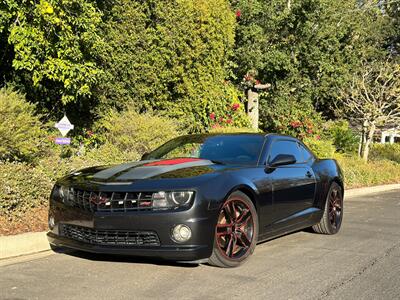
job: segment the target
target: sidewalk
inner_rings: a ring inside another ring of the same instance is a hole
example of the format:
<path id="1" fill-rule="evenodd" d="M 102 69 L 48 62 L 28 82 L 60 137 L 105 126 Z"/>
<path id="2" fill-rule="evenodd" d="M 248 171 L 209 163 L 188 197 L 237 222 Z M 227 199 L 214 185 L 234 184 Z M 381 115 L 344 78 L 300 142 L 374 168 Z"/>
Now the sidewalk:
<path id="1" fill-rule="evenodd" d="M 46 235 L 46 232 L 37 232 L 33 233 L 28 233 L 20 234 L 12 236 L 0 236 L 0 260 L 6 259 L 14 257 L 46 251 L 50 250 Z M 391 184 L 389 185 L 384 185 L 371 187 L 352 189 L 345 191 L 345 201 L 359 196 L 400 189 L 400 184 Z M 400 191 L 399 192 L 399 198 L 400 196 Z"/>

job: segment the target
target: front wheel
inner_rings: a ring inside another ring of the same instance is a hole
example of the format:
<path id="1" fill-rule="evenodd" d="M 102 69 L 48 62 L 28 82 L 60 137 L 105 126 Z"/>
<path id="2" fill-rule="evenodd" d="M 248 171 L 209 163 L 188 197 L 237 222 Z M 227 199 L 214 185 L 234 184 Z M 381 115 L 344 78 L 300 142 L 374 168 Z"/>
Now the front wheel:
<path id="1" fill-rule="evenodd" d="M 252 202 L 249 197 L 240 191 L 236 191 L 231 194 L 223 205 L 219 213 L 218 219 L 215 231 L 214 244 L 213 252 L 209 260 L 209 264 L 220 267 L 236 267 L 243 263 L 255 250 L 258 234 L 258 218 L 256 210 Z"/>

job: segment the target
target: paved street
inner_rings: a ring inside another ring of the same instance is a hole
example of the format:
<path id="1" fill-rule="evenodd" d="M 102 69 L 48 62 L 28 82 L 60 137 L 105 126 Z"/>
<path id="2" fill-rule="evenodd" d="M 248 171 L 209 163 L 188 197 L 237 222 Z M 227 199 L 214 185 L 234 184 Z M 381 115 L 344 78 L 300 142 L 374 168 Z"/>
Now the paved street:
<path id="1" fill-rule="evenodd" d="M 400 299 L 400 190 L 370 196 L 354 198 L 345 203 L 345 217 L 342 231 L 337 236 L 326 236 L 305 232 L 298 232 L 258 245 L 254 254 L 248 263 L 237 269 L 221 269 L 203 265 L 170 264 L 109 256 L 92 255 L 76 252 L 65 254 L 52 254 L 41 258 L 0 267 L 0 299 L 141 299 L 145 298 L 226 299 L 238 298 L 249 299 Z"/>

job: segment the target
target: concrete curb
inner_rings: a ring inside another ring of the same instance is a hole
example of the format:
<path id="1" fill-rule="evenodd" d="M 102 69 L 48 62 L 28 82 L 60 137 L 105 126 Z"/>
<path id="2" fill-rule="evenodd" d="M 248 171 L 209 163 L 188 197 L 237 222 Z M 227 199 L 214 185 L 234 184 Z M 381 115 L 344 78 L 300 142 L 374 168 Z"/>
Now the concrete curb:
<path id="1" fill-rule="evenodd" d="M 0 260 L 3 260 L 16 257 L 51 250 L 46 236 L 46 232 L 36 232 L 34 233 L 28 233 L 20 234 L 12 236 L 0 236 Z M 400 189 L 400 184 L 392 184 L 388 185 L 385 185 L 361 188 L 345 190 L 345 198 L 348 200 L 353 198 L 359 196 Z"/>
<path id="2" fill-rule="evenodd" d="M 26 233 L 10 236 L 0 236 L 0 260 L 6 259 L 23 255 L 25 255 L 39 252 L 49 250 L 50 248 L 48 241 L 47 242 L 46 232 L 36 232 L 32 233 Z"/>
<path id="3" fill-rule="evenodd" d="M 345 199 L 366 195 L 382 192 L 400 189 L 400 184 L 391 184 L 387 185 L 383 185 L 368 187 L 360 188 L 345 190 Z"/>

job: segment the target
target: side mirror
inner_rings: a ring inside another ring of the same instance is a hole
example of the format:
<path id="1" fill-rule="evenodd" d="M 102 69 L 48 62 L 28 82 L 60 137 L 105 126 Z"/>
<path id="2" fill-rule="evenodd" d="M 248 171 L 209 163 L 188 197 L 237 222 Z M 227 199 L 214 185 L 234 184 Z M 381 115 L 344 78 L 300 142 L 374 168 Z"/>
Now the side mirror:
<path id="1" fill-rule="evenodd" d="M 269 167 L 276 167 L 284 165 L 288 165 L 296 163 L 296 159 L 295 156 L 288 154 L 279 154 L 269 163 Z"/>
<path id="2" fill-rule="evenodd" d="M 141 160 L 146 160 L 147 156 L 149 153 L 150 152 L 146 152 L 142 155 Z"/>

